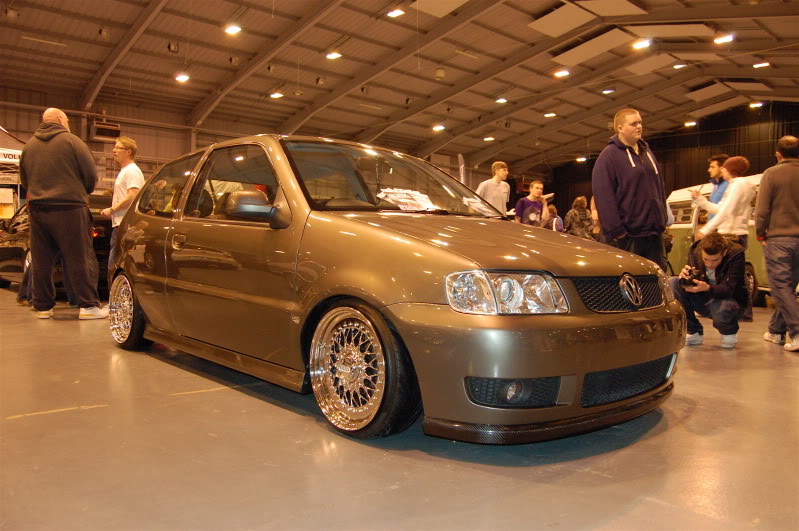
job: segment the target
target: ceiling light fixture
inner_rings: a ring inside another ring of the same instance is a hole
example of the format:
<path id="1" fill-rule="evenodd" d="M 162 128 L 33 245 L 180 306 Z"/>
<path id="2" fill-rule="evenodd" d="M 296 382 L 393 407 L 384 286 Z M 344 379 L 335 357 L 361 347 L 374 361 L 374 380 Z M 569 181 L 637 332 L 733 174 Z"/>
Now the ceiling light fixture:
<path id="1" fill-rule="evenodd" d="M 697 125 L 697 122 L 693 121 L 688 121 L 684 122 L 684 124 L 685 127 L 692 127 Z"/>
<path id="2" fill-rule="evenodd" d="M 483 138 L 483 141 L 488 142 L 494 141 L 495 139 L 495 137 L 491 136 L 487 136 Z"/>
<path id="3" fill-rule="evenodd" d="M 586 162 L 588 158 L 580 156 L 582 157 L 580 157 L 576 158 L 576 162 Z"/>
<path id="4" fill-rule="evenodd" d="M 175 80 L 179 82 L 180 83 L 186 83 L 190 78 L 189 73 L 184 70 L 180 71 L 175 74 Z"/>
<path id="5" fill-rule="evenodd" d="M 562 78 L 567 76 L 571 74 L 570 73 L 567 69 L 563 69 L 555 72 L 553 73 L 554 77 L 558 78 Z"/>
<path id="6" fill-rule="evenodd" d="M 640 39 L 632 44 L 633 49 L 641 49 L 648 48 L 651 44 L 651 40 L 649 39 Z"/>
<path id="7" fill-rule="evenodd" d="M 169 52 L 174 53 L 178 53 L 179 51 L 179 43 L 174 41 L 169 41 L 167 45 L 167 48 Z"/>
<path id="8" fill-rule="evenodd" d="M 100 39 L 105 40 L 109 40 L 111 36 L 111 32 L 110 28 L 106 27 L 100 27 L 98 33 Z"/>
<path id="9" fill-rule="evenodd" d="M 606 95 L 611 94 L 615 92 L 615 89 L 613 88 L 607 88 L 603 90 L 602 89 L 602 94 Z"/>
<path id="10" fill-rule="evenodd" d="M 231 36 L 236 35 L 242 31 L 242 30 L 241 26 L 237 23 L 231 22 L 225 26 L 224 31 L 226 33 Z"/>
<path id="11" fill-rule="evenodd" d="M 434 73 L 434 77 L 435 79 L 440 81 L 444 79 L 445 77 L 446 72 L 445 68 L 441 67 L 439 67 L 435 69 Z"/>
<path id="12" fill-rule="evenodd" d="M 749 104 L 750 109 L 751 108 L 759 108 L 763 106 L 763 102 L 753 102 Z"/>
<path id="13" fill-rule="evenodd" d="M 326 58 L 330 60 L 335 60 L 343 56 L 341 48 L 349 39 L 350 37 L 346 35 L 342 35 L 328 47 L 324 53 Z"/>
<path id="14" fill-rule="evenodd" d="M 543 116 L 546 118 L 550 118 L 558 116 L 557 115 L 557 114 L 553 112 L 548 112 L 550 113 L 545 113 Z"/>
<path id="15" fill-rule="evenodd" d="M 240 64 L 240 60 L 239 56 L 235 55 L 231 55 L 229 58 L 229 62 L 234 66 L 238 66 Z"/>
<path id="16" fill-rule="evenodd" d="M 284 95 L 281 91 L 276 89 L 270 93 L 270 98 L 274 99 L 278 99 L 284 97 Z"/>
<path id="17" fill-rule="evenodd" d="M 317 76 L 315 80 L 316 85 L 320 86 L 324 85 L 326 80 L 324 76 Z"/>
<path id="18" fill-rule="evenodd" d="M 731 42 L 734 40 L 734 36 L 732 33 L 728 33 L 730 34 L 721 35 L 714 39 L 714 43 L 718 44 L 722 44 Z"/>
<path id="19" fill-rule="evenodd" d="M 434 131 L 438 132 L 446 129 L 446 127 L 442 124 L 437 124 L 432 127 L 433 131 Z"/>
<path id="20" fill-rule="evenodd" d="M 405 14 L 405 11 L 399 7 L 397 7 L 387 12 L 387 16 L 391 18 L 395 18 Z"/>
<path id="21" fill-rule="evenodd" d="M 753 68 L 762 68 L 770 66 L 770 63 L 765 61 L 763 62 L 761 62 L 753 64 Z"/>
<path id="22" fill-rule="evenodd" d="M 673 68 L 678 70 L 683 68 L 687 66 L 687 65 L 682 63 L 678 63 L 673 66 Z"/>
<path id="23" fill-rule="evenodd" d="M 495 99 L 496 104 L 497 103 L 498 103 L 502 104 L 507 103 L 508 100 L 505 97 L 501 96 L 500 96 Z"/>
<path id="24" fill-rule="evenodd" d="M 19 17 L 19 11 L 10 7 L 5 9 L 5 14 L 6 18 L 11 19 L 15 19 Z"/>

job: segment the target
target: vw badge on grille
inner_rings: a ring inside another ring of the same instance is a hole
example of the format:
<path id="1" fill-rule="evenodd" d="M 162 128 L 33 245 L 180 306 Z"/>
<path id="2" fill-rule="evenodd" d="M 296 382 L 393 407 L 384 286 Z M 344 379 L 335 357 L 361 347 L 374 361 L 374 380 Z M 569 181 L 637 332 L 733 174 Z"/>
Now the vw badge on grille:
<path id="1" fill-rule="evenodd" d="M 632 306 L 636 309 L 640 308 L 643 302 L 642 293 L 639 284 L 633 276 L 625 273 L 620 279 L 619 284 L 624 299 Z"/>

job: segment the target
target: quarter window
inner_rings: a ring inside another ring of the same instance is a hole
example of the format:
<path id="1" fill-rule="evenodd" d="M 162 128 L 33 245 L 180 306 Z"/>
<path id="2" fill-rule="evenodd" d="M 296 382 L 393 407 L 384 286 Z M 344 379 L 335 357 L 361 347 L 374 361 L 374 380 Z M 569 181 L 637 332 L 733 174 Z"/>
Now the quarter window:
<path id="1" fill-rule="evenodd" d="M 220 219 L 230 219 L 226 212 L 226 205 L 229 197 L 233 192 L 258 190 L 265 194 L 269 202 L 273 204 L 277 188 L 277 181 L 271 164 L 263 148 L 255 143 L 216 149 L 212 152 L 203 166 L 189 196 L 185 209 L 185 217 Z"/>
<path id="2" fill-rule="evenodd" d="M 146 214 L 167 217 L 172 217 L 173 212 L 177 205 L 182 192 L 194 168 L 203 153 L 198 153 L 163 166 L 143 189 L 141 198 L 138 204 L 138 211 Z"/>

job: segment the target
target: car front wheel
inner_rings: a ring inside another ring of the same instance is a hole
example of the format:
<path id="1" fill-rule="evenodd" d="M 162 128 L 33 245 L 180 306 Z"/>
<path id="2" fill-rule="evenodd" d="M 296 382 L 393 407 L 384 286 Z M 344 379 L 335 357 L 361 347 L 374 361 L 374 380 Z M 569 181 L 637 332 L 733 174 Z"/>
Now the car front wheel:
<path id="1" fill-rule="evenodd" d="M 326 418 L 336 429 L 361 439 L 384 437 L 404 430 L 417 418 L 421 410 L 421 401 L 416 377 L 407 352 L 388 327 L 382 316 L 371 307 L 355 300 L 344 300 L 337 303 L 327 310 L 317 325 L 311 342 L 309 364 L 312 387 L 317 402 Z"/>
<path id="2" fill-rule="evenodd" d="M 152 342 L 144 338 L 145 319 L 144 314 L 136 300 L 131 284 L 125 273 L 121 273 L 113 281 L 109 295 L 109 313 L 111 334 L 113 338 L 121 347 L 129 350 L 138 349 L 148 346 Z"/>

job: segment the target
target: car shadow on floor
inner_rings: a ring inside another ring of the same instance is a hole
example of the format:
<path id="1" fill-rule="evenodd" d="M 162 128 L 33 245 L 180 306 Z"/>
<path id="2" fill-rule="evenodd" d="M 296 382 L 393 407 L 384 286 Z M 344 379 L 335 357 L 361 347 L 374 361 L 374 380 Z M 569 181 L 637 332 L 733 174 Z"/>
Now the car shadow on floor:
<path id="1" fill-rule="evenodd" d="M 223 386 L 227 386 L 262 401 L 313 419 L 320 430 L 359 444 L 388 451 L 420 451 L 439 457 L 481 464 L 500 466 L 540 466 L 575 461 L 589 457 L 614 452 L 665 430 L 667 424 L 663 412 L 659 409 L 625 423 L 593 432 L 552 441 L 515 445 L 485 445 L 455 441 L 429 436 L 423 433 L 421 416 L 404 432 L 380 439 L 362 440 L 351 437 L 337 431 L 327 422 L 316 404 L 313 394 L 304 395 L 163 345 L 155 344 L 146 351 L 147 355 Z"/>

